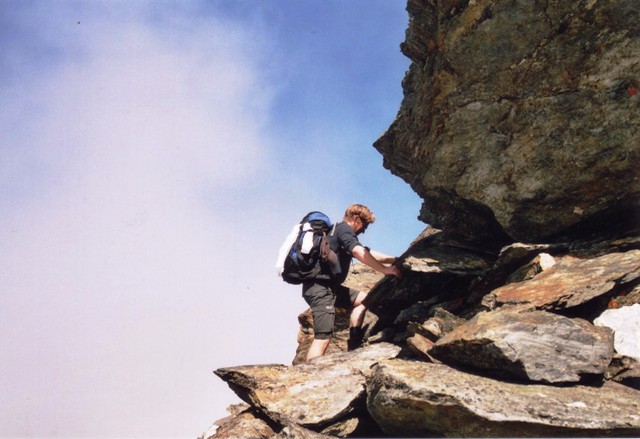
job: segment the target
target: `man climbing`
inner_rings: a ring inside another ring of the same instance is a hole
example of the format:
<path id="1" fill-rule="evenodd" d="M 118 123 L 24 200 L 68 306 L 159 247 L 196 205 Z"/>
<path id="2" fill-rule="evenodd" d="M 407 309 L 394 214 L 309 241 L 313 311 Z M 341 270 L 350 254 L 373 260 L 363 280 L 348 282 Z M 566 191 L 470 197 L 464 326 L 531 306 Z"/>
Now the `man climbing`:
<path id="1" fill-rule="evenodd" d="M 362 326 L 366 311 L 363 301 L 368 293 L 341 285 L 346 278 L 353 257 L 372 268 L 385 275 L 400 277 L 400 269 L 393 265 L 384 264 L 395 264 L 396 258 L 370 250 L 359 242 L 358 235 L 364 233 L 368 226 L 375 221 L 375 216 L 367 207 L 359 204 L 353 204 L 347 208 L 342 222 L 338 223 L 328 238 L 331 249 L 338 255 L 341 271 L 331 281 L 327 281 L 314 279 L 303 282 L 302 295 L 311 308 L 314 322 L 314 338 L 306 357 L 307 361 L 324 354 L 330 342 L 333 332 L 335 316 L 335 305 L 351 305 L 352 309 L 349 322 L 350 336 L 348 343 L 349 350 L 353 350 L 361 345 L 363 338 Z"/>

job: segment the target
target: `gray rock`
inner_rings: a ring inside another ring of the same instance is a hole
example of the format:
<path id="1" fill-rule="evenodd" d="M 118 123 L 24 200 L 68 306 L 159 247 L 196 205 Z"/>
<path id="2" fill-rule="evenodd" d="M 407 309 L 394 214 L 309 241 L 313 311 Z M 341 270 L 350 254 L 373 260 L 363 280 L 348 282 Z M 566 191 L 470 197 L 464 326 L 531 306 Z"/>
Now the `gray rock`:
<path id="1" fill-rule="evenodd" d="M 481 313 L 466 323 L 460 326 L 439 340 L 428 353 L 446 364 L 460 364 L 474 368 L 501 374 L 508 374 L 518 379 L 550 383 L 578 382 L 584 374 L 604 375 L 613 355 L 613 332 L 607 328 L 598 327 L 579 319 L 572 319 L 543 311 L 521 312 L 502 309 L 497 311 Z"/>
<path id="2" fill-rule="evenodd" d="M 519 384 L 499 381 L 458 371 L 445 365 L 395 359 L 380 362 L 367 382 L 367 406 L 373 417 L 387 435 L 398 437 L 430 437 L 434 436 L 463 437 L 531 437 L 554 436 L 635 436 L 640 435 L 640 392 L 616 383 L 607 382 L 600 387 L 581 386 L 561 387 L 545 385 Z"/>

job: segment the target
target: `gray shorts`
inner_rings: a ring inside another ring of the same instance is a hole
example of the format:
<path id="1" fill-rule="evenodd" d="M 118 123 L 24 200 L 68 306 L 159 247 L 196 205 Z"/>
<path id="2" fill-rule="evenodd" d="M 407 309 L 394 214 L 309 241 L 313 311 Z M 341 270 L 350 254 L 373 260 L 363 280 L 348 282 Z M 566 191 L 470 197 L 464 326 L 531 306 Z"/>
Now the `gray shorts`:
<path id="1" fill-rule="evenodd" d="M 349 309 L 353 307 L 353 303 L 357 297 L 360 291 L 340 285 L 332 285 L 320 284 L 312 282 L 304 282 L 302 293 L 304 299 L 310 307 L 313 316 L 314 326 L 314 337 L 317 339 L 327 339 L 331 337 L 333 332 L 335 319 L 335 306 Z"/>

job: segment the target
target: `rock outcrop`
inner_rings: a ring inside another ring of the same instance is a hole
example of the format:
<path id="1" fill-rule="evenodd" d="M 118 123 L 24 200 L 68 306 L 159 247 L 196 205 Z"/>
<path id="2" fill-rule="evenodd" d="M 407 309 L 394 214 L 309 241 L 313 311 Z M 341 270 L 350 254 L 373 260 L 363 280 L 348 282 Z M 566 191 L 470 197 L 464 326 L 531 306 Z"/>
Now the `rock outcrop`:
<path id="1" fill-rule="evenodd" d="M 215 371 L 245 403 L 230 407 L 230 414 L 202 438 L 435 437 L 640 436 L 640 348 L 638 344 L 640 297 L 640 137 L 636 134 L 640 121 L 640 10 L 634 0 L 558 0 L 551 2 L 515 2 L 503 0 L 408 0 L 410 20 L 402 50 L 413 62 L 403 82 L 405 97 L 395 122 L 375 144 L 389 169 L 406 180 L 424 201 L 420 217 L 430 224 L 400 258 L 402 278 L 383 278 L 360 264 L 354 266 L 347 283 L 368 292 L 364 347 L 347 353 L 348 310 L 336 309 L 336 330 L 326 356 L 303 362 L 312 337 L 312 314 L 307 310 L 299 316 L 298 348 L 290 365 L 262 365 L 227 367 Z"/>
<path id="2" fill-rule="evenodd" d="M 427 223 L 468 240 L 501 245 L 509 241 L 534 242 L 556 242 L 590 231 L 620 231 L 637 227 L 640 204 L 640 138 L 636 133 L 640 122 L 640 27 L 640 11 L 635 0 L 560 0 L 552 2 L 515 2 L 503 0 L 409 0 L 410 24 L 401 51 L 413 61 L 403 83 L 404 99 L 395 121 L 374 146 L 383 154 L 385 167 L 408 182 L 424 201 L 421 217 Z"/>

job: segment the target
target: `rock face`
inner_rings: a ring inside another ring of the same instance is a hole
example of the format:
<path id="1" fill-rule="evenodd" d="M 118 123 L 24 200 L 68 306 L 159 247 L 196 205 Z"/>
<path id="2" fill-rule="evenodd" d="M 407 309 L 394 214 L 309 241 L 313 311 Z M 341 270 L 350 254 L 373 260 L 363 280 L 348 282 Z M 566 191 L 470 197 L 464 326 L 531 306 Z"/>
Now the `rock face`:
<path id="1" fill-rule="evenodd" d="M 424 200 L 421 218 L 430 224 L 399 259 L 402 278 L 383 278 L 362 266 L 354 265 L 348 284 L 367 291 L 364 347 L 347 353 L 349 310 L 336 308 L 336 328 L 326 356 L 303 362 L 313 336 L 311 312 L 300 314 L 299 344 L 291 365 L 262 365 L 226 367 L 215 371 L 246 404 L 230 407 L 230 416 L 217 422 L 202 438 L 440 437 L 640 436 L 640 360 L 638 350 L 638 309 L 640 302 L 640 137 L 637 133 L 640 122 L 640 12 L 636 0 L 555 0 L 551 2 L 493 0 L 408 0 L 410 22 L 402 50 L 413 62 L 403 82 L 405 97 L 395 122 L 375 144 L 388 168 L 406 180 Z"/>
<path id="2" fill-rule="evenodd" d="M 640 149 L 640 96 L 638 92 L 640 77 L 640 11 L 635 0 L 560 0 L 552 2 L 515 2 L 503 0 L 451 1 L 408 0 L 410 23 L 402 50 L 413 62 L 402 84 L 405 96 L 395 122 L 374 145 L 383 155 L 385 167 L 408 182 L 423 199 L 422 220 L 451 234 L 469 240 L 503 244 L 509 241 L 548 242 L 562 240 L 595 228 L 599 232 L 637 229 L 640 200 Z"/>

